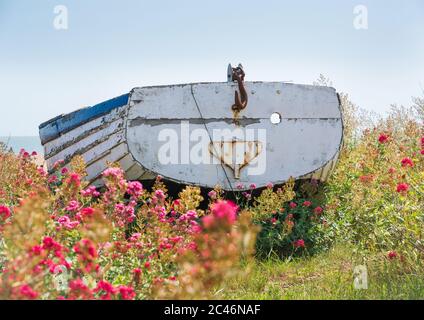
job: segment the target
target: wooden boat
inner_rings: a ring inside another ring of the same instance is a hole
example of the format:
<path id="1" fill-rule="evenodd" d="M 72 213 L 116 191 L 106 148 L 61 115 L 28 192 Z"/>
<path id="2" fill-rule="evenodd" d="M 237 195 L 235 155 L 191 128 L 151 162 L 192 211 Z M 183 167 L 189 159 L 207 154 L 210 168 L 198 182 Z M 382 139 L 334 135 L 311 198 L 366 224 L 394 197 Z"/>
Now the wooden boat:
<path id="1" fill-rule="evenodd" d="M 324 181 L 335 166 L 343 138 L 343 125 L 339 98 L 335 88 L 277 82 L 245 82 L 233 77 L 228 82 L 216 83 L 200 83 L 134 88 L 127 94 L 50 120 L 40 125 L 40 136 L 45 152 L 46 165 L 51 171 L 56 160 L 64 160 L 67 164 L 74 155 L 82 155 L 87 165 L 88 180 L 95 185 L 102 185 L 101 173 L 106 169 L 108 162 L 119 162 L 129 180 L 140 180 L 151 179 L 158 175 L 175 182 L 211 188 L 219 184 L 226 190 L 245 189 L 254 184 L 258 187 L 265 187 L 267 183 L 280 184 L 292 177 L 296 179 L 312 178 Z M 227 132 L 216 138 L 213 132 Z"/>

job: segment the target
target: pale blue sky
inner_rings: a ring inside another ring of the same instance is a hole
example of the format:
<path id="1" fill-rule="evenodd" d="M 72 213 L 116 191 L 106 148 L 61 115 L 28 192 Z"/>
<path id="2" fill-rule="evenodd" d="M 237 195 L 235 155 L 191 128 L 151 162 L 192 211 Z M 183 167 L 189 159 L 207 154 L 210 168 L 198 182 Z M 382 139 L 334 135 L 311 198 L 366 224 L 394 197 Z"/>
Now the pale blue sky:
<path id="1" fill-rule="evenodd" d="M 124 93 L 137 86 L 205 81 L 226 81 L 226 64 L 242 62 L 247 72 L 246 80 L 291 81 L 298 83 L 311 83 L 322 73 L 331 78 L 336 88 L 350 94 L 354 102 L 366 109 L 383 112 L 393 103 L 409 105 L 413 96 L 421 95 L 424 85 L 424 0 L 367 0 L 233 1 L 158 1 L 42 0 L 0 0 L 0 135 L 37 135 L 40 123 L 59 114 L 72 111 L 83 106 L 91 105 Z M 369 30 L 356 30 L 353 26 L 353 8 L 359 4 L 367 5 L 369 12 Z M 69 17 L 69 29 L 65 31 L 53 29 L 54 9 L 55 5 L 67 5 Z"/>

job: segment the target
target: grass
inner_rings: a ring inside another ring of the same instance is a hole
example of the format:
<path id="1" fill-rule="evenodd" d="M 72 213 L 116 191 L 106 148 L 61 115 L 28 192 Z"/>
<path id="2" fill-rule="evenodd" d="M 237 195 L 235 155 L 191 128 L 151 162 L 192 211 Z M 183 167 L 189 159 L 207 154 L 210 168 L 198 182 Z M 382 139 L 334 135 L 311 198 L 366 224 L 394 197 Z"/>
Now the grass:
<path id="1" fill-rule="evenodd" d="M 310 300 L 354 300 L 375 299 L 379 300 L 406 299 L 424 299 L 424 277 L 399 271 L 399 265 L 395 262 L 390 261 L 368 264 L 368 290 L 355 290 L 353 283 L 353 271 L 355 264 L 353 260 L 353 250 L 347 246 L 337 246 L 329 251 L 312 257 L 305 257 L 290 261 L 284 261 L 277 259 L 250 262 L 246 267 L 251 268 L 250 275 L 246 277 L 234 279 L 218 292 L 226 299 L 293 300 L 303 299 Z"/>

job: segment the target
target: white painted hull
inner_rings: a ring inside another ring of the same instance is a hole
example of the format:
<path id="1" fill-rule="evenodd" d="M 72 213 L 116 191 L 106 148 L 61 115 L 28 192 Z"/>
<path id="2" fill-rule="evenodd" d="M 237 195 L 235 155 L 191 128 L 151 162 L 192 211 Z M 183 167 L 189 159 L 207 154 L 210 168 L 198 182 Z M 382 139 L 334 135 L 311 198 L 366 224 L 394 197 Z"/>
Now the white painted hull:
<path id="1" fill-rule="evenodd" d="M 98 116 L 94 114 L 79 123 L 66 127 L 68 119 L 72 119 L 72 114 L 59 118 L 60 124 L 55 119 L 39 127 L 44 147 L 47 166 L 50 170 L 56 161 L 64 160 L 67 164 L 74 155 L 82 155 L 87 164 L 87 180 L 96 185 L 102 185 L 101 174 L 110 162 L 119 162 L 126 173 L 127 179 L 132 180 L 152 179 L 159 174 L 172 181 L 212 188 L 219 183 L 226 190 L 235 189 L 238 184 L 248 185 L 254 183 L 259 187 L 263 187 L 269 182 L 280 184 L 292 177 L 297 179 L 313 177 L 318 180 L 325 181 L 336 163 L 343 136 L 343 125 L 338 96 L 333 88 L 276 83 L 245 82 L 250 104 L 241 112 L 239 126 L 231 122 L 234 117 L 231 106 L 234 102 L 234 91 L 238 88 L 234 83 L 210 83 L 138 88 L 132 89 L 127 102 Z M 158 153 L 162 144 L 158 140 L 159 133 L 164 129 L 174 129 L 181 132 L 181 121 L 188 122 L 190 135 L 195 129 L 207 129 L 208 133 L 221 128 L 249 130 L 266 129 L 266 139 L 263 143 L 263 153 L 266 153 L 266 171 L 259 175 L 249 175 L 248 170 L 254 161 L 241 170 L 237 178 L 233 168 L 220 162 L 215 164 L 162 164 L 158 159 Z M 271 114 L 277 112 L 281 115 L 281 124 L 273 125 L 269 119 Z M 58 128 L 63 125 L 64 129 Z"/>

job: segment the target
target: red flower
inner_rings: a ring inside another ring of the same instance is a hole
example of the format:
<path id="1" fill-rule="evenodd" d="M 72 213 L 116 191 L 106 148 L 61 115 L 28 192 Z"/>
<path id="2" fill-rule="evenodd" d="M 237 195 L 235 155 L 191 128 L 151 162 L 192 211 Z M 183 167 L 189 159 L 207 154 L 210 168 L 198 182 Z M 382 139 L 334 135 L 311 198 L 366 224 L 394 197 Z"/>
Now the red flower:
<path id="1" fill-rule="evenodd" d="M 150 269 L 151 264 L 150 263 L 149 261 L 146 261 L 144 265 L 144 266 L 146 269 Z"/>
<path id="2" fill-rule="evenodd" d="M 134 269 L 133 270 L 133 275 L 134 273 L 133 281 L 138 284 L 140 281 L 142 270 L 140 268 L 136 268 Z"/>
<path id="3" fill-rule="evenodd" d="M 297 248 L 303 248 L 305 247 L 305 243 L 303 239 L 300 239 L 294 242 L 294 247 Z"/>
<path id="4" fill-rule="evenodd" d="M 135 290 L 131 287 L 121 285 L 118 289 L 119 289 L 119 292 L 123 300 L 132 300 L 135 298 L 136 294 L 134 291 Z"/>
<path id="5" fill-rule="evenodd" d="M 82 279 L 74 279 L 76 280 L 71 280 L 69 283 L 70 293 L 69 297 L 72 299 L 78 298 L 81 299 L 91 299 L 92 297 L 92 292 L 84 282 Z"/>
<path id="6" fill-rule="evenodd" d="M 402 183 L 398 184 L 397 188 L 397 192 L 400 193 L 404 193 L 408 191 L 409 189 L 409 185 L 406 183 Z"/>
<path id="7" fill-rule="evenodd" d="M 373 181 L 374 180 L 374 176 L 372 175 L 362 175 L 364 176 L 360 176 L 360 178 L 359 178 L 362 183 L 369 183 Z"/>
<path id="8" fill-rule="evenodd" d="M 20 294 L 25 297 L 29 299 L 36 299 L 38 295 L 38 293 L 32 289 L 29 285 L 24 285 L 20 287 Z"/>
<path id="9" fill-rule="evenodd" d="M 414 165 L 414 164 L 412 160 L 413 159 L 411 159 L 407 157 L 403 159 L 402 160 L 401 162 L 403 167 L 408 167 L 406 166 L 413 167 Z"/>
<path id="10" fill-rule="evenodd" d="M 95 261 L 98 256 L 97 250 L 95 245 L 91 240 L 87 239 L 82 239 L 74 245 L 73 250 L 76 253 L 78 257 L 79 262 L 82 263 L 86 272 L 90 272 L 97 269 L 98 267 L 99 266 L 95 264 Z"/>
<path id="11" fill-rule="evenodd" d="M 397 252 L 393 251 L 389 251 L 387 255 L 387 257 L 391 260 L 395 259 L 395 257 L 396 259 L 398 255 Z"/>
<path id="12" fill-rule="evenodd" d="M 92 217 L 94 215 L 95 209 L 91 207 L 87 207 L 82 209 L 76 214 L 76 218 L 79 220 L 82 220 L 86 218 Z"/>
<path id="13" fill-rule="evenodd" d="M 297 204 L 293 202 L 290 202 L 289 206 L 291 206 L 289 207 L 293 209 L 297 207 Z"/>
<path id="14" fill-rule="evenodd" d="M 102 300 L 107 300 L 111 298 L 111 295 L 114 295 L 117 291 L 117 289 L 113 287 L 113 285 L 106 281 L 102 280 L 98 282 L 97 287 L 92 291 L 97 292 L 102 292 L 101 296 L 100 296 Z"/>
<path id="15" fill-rule="evenodd" d="M 8 219 L 11 215 L 10 209 L 6 206 L 2 205 L 0 207 L 0 220 L 4 220 Z"/>
<path id="16" fill-rule="evenodd" d="M 379 140 L 379 143 L 383 144 L 387 142 L 388 142 L 389 136 L 385 134 L 381 134 L 379 137 L 378 142 Z"/>
<path id="17" fill-rule="evenodd" d="M 318 215 L 322 214 L 323 210 L 322 208 L 318 206 L 318 208 L 317 206 L 314 210 L 314 213 Z"/>
<path id="18" fill-rule="evenodd" d="M 47 236 L 43 238 L 43 244 L 42 248 L 47 250 L 51 250 L 52 249 L 56 251 L 61 250 L 62 250 L 62 246 L 58 243 L 51 237 L 49 236 Z"/>
<path id="19" fill-rule="evenodd" d="M 312 205 L 313 204 L 309 201 L 304 201 L 303 205 L 304 207 L 308 207 Z"/>
<path id="20" fill-rule="evenodd" d="M 38 245 L 36 245 L 31 248 L 31 252 L 35 255 L 39 255 L 41 254 L 43 249 L 42 246 Z"/>
<path id="21" fill-rule="evenodd" d="M 66 181 L 68 185 L 74 185 L 75 187 L 79 187 L 81 183 L 81 177 L 76 173 L 71 173 Z"/>

